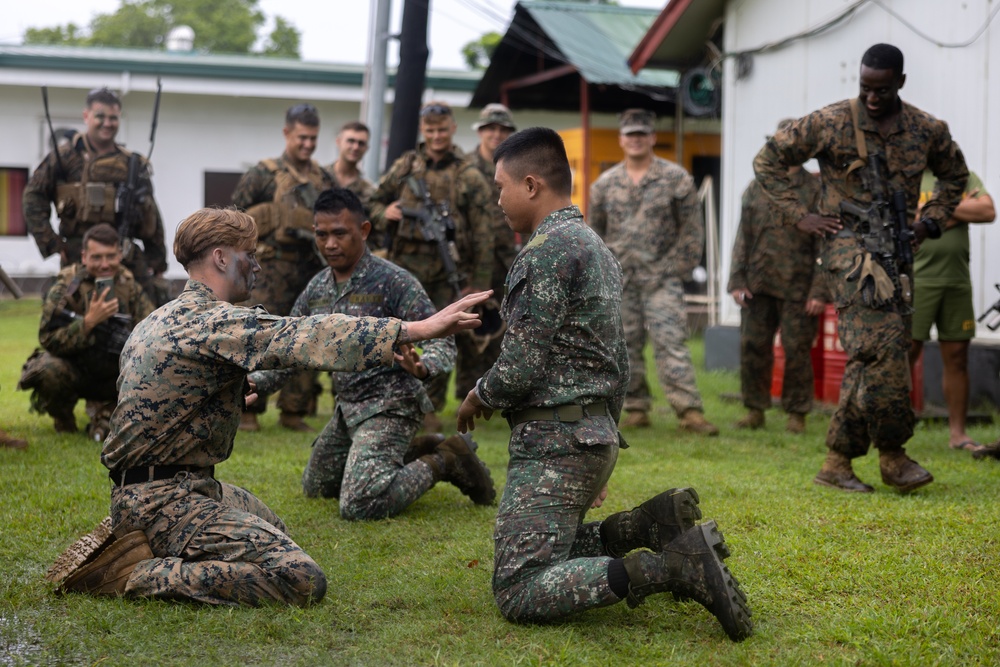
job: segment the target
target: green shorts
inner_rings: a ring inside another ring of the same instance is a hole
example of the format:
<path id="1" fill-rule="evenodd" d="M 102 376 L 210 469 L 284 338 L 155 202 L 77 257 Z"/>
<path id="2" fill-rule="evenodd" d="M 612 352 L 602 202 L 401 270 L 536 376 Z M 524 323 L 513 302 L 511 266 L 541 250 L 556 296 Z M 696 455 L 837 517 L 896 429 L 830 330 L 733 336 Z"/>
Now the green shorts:
<path id="1" fill-rule="evenodd" d="M 931 326 L 936 324 L 938 340 L 949 341 L 964 341 L 972 339 L 975 335 L 976 325 L 973 303 L 972 285 L 956 286 L 941 286 L 920 284 L 914 290 L 912 336 L 913 340 L 924 341 L 929 340 Z"/>

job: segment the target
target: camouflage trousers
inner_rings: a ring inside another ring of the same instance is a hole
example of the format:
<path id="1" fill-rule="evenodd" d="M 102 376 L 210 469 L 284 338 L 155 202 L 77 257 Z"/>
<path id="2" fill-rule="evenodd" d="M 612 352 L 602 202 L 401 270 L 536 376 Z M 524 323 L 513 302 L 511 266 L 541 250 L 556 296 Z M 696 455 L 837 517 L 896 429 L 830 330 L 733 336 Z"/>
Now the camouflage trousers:
<path id="1" fill-rule="evenodd" d="M 323 268 L 312 251 L 293 255 L 291 260 L 272 258 L 260 261 L 261 269 L 247 305 L 262 305 L 271 315 L 288 316 L 296 300 L 314 276 Z M 315 371 L 303 371 L 293 375 L 282 389 L 277 400 L 277 406 L 282 412 L 299 415 L 315 413 L 315 401 L 321 390 Z M 248 411 L 260 414 L 266 411 L 268 395 L 261 395 Z"/>
<path id="2" fill-rule="evenodd" d="M 107 420 L 117 401 L 116 375 L 107 373 L 105 377 L 95 377 L 93 373 L 85 372 L 71 361 L 54 355 L 44 350 L 37 350 L 24 364 L 18 387 L 25 390 L 32 389 L 31 404 L 35 411 L 56 417 L 71 418 L 77 401 L 81 398 L 87 399 L 91 417 L 100 417 L 103 421 L 103 432 L 107 433 Z"/>
<path id="3" fill-rule="evenodd" d="M 431 469 L 425 462 L 417 461 L 404 465 L 403 458 L 413 436 L 421 425 L 420 410 L 383 412 L 352 425 L 348 425 L 338 404 L 333 417 L 314 442 L 312 452 L 303 476 L 303 489 L 307 497 L 338 498 L 340 515 L 347 520 L 373 520 L 396 516 L 434 485 Z"/>
<path id="4" fill-rule="evenodd" d="M 748 301 L 748 306 L 741 309 L 740 352 L 740 374 L 743 403 L 749 409 L 765 410 L 771 406 L 770 390 L 774 361 L 773 343 L 775 334 L 780 328 L 782 345 L 784 352 L 784 369 L 781 402 L 786 413 L 806 414 L 811 410 L 814 392 L 814 377 L 811 355 L 811 348 L 817 332 L 818 317 L 807 315 L 805 301 L 790 301 L 759 293 Z"/>
<path id="5" fill-rule="evenodd" d="M 261 501 L 248 491 L 201 475 L 183 472 L 172 479 L 112 488 L 111 517 L 115 532 L 120 535 L 136 530 L 144 530 L 155 558 L 139 563 L 127 581 L 126 594 L 130 596 L 194 600 L 211 604 L 257 604 L 271 602 L 301 606 L 321 600 L 326 592 L 326 577 L 317 564 L 286 535 L 284 523 Z"/>
<path id="6" fill-rule="evenodd" d="M 669 403 L 679 416 L 691 408 L 703 410 L 701 397 L 696 385 L 694 368 L 690 352 L 685 343 L 687 336 L 687 317 L 682 282 L 679 278 L 669 277 L 658 283 L 645 284 L 628 277 L 623 287 L 621 314 L 629 357 L 631 375 L 624 406 L 625 410 L 649 411 L 651 404 L 651 397 L 647 380 L 643 351 L 647 338 L 651 342 L 659 379 Z"/>
<path id="7" fill-rule="evenodd" d="M 838 333 L 847 357 L 837 409 L 830 422 L 826 442 L 829 448 L 853 458 L 865 455 L 872 444 L 879 450 L 893 450 L 901 447 L 911 438 L 915 420 L 909 397 L 911 382 L 907 354 L 910 344 L 911 318 L 895 312 L 872 309 L 861 304 L 852 303 L 838 309 Z"/>
<path id="8" fill-rule="evenodd" d="M 610 558 L 605 555 L 599 532 L 600 522 L 583 523 L 585 514 L 610 476 L 618 456 L 617 428 L 609 417 L 597 417 L 569 423 L 534 421 L 515 426 L 510 438 L 507 482 L 499 505 L 494 535 L 495 555 L 492 587 L 497 604 L 504 617 L 511 621 L 536 622 L 558 619 L 586 609 L 614 604 L 620 600 L 610 589 L 607 574 Z"/>

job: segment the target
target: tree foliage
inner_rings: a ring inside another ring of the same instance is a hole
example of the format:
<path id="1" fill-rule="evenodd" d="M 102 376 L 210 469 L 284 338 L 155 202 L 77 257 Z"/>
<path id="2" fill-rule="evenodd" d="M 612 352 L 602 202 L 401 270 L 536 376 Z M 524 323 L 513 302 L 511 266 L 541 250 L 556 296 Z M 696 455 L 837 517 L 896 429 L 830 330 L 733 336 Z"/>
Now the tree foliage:
<path id="1" fill-rule="evenodd" d="M 183 25 L 190 26 L 195 34 L 194 50 L 215 53 L 259 53 L 270 56 L 300 58 L 300 33 L 290 22 L 279 16 L 275 16 L 275 25 L 260 50 L 253 49 L 267 18 L 258 6 L 258 0 L 124 0 L 115 12 L 95 15 L 85 31 L 72 23 L 52 28 L 30 28 L 24 32 L 23 41 L 27 44 L 58 44 L 150 48 L 162 48 L 171 29 Z"/>
<path id="2" fill-rule="evenodd" d="M 463 57 L 467 66 L 471 69 L 484 69 L 488 66 L 494 52 L 502 39 L 502 34 L 495 32 L 489 32 L 482 35 L 479 39 L 468 42 L 461 49 Z"/>

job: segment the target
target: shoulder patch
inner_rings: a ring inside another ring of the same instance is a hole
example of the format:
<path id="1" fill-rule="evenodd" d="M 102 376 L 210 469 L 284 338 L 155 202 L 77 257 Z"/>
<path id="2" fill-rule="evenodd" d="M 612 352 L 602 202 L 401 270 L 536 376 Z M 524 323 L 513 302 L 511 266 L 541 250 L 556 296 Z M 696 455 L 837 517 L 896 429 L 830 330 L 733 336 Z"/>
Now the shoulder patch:
<path id="1" fill-rule="evenodd" d="M 546 240 L 548 235 L 544 233 L 538 234 L 525 246 L 525 249 L 537 246 L 543 245 Z"/>

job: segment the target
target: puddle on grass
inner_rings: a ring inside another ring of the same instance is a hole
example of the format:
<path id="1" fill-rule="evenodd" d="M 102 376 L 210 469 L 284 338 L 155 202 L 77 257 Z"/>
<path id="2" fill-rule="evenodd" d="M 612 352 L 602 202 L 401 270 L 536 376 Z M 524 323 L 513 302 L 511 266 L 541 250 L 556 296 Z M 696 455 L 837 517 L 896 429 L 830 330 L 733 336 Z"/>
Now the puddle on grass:
<path id="1" fill-rule="evenodd" d="M 5 616 L 0 616 L 0 667 L 5 667 L 19 665 L 36 664 L 41 655 L 41 647 L 37 642 L 38 637 L 27 625 L 19 621 L 16 617 L 12 619 Z"/>

